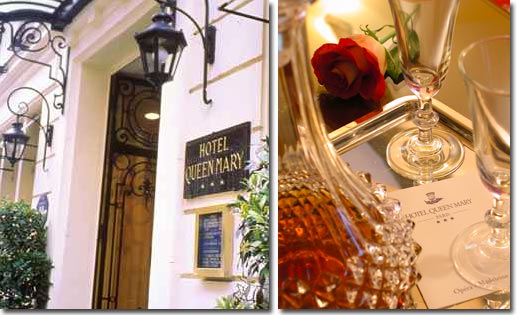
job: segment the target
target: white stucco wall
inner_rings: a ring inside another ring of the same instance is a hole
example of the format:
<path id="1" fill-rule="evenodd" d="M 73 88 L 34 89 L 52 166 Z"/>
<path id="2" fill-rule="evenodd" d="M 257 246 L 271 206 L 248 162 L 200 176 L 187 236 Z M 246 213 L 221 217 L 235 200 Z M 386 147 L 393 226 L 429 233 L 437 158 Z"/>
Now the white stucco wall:
<path id="1" fill-rule="evenodd" d="M 247 121 L 252 121 L 250 158 L 256 159 L 255 152 L 261 145 L 260 138 L 268 133 L 268 84 L 263 79 L 270 73 L 267 64 L 268 48 L 263 39 L 268 37 L 267 25 L 217 11 L 217 6 L 224 2 L 211 3 L 211 17 L 217 29 L 216 56 L 214 65 L 209 66 L 209 76 L 208 97 L 214 101 L 208 108 L 202 101 L 202 89 L 195 89 L 202 81 L 203 52 L 200 37 L 192 35 L 194 27 L 185 19 L 178 15 L 178 28 L 182 28 L 187 37 L 188 45 L 184 52 L 175 80 L 163 86 L 157 173 L 157 179 L 149 304 L 149 308 L 214 308 L 217 298 L 232 293 L 235 283 L 187 278 L 181 276 L 193 272 L 194 264 L 195 214 L 185 214 L 184 210 L 229 203 L 235 200 L 236 192 L 222 193 L 183 200 L 183 182 L 186 142 Z M 241 11 L 258 16 L 264 16 L 267 10 L 267 1 L 235 1 L 234 5 L 244 4 Z M 203 21 L 204 6 L 194 1 L 179 1 L 178 6 L 190 13 L 199 21 Z M 234 239 L 233 275 L 240 275 L 241 271 L 238 265 L 238 251 L 239 239 Z M 238 226 L 237 220 L 234 224 L 234 236 Z"/>
<path id="2" fill-rule="evenodd" d="M 52 269 L 49 308 L 89 309 L 92 304 L 92 298 L 98 218 L 100 203 L 108 106 L 109 77 L 139 54 L 132 38 L 134 32 L 145 27 L 149 22 L 151 14 L 156 10 L 156 3 L 144 0 L 116 0 L 108 2 L 97 0 L 88 5 L 67 29 L 64 34 L 71 49 L 67 96 L 64 115 L 58 110 L 50 108 L 50 121 L 55 127 L 52 147 L 47 150 L 47 172 L 42 171 L 41 162 L 43 147 L 43 135 L 39 137 L 38 157 L 35 166 L 32 206 L 36 206 L 40 194 L 48 193 L 49 204 L 48 233 L 48 252 L 54 265 Z M 14 88 L 24 85 L 33 87 L 49 95 L 55 88 L 48 79 L 48 69 L 14 59 L 7 73 L 0 78 L 0 130 L 6 130 L 14 119 L 5 106 L 8 95 Z M 38 113 L 39 101 L 27 99 L 32 111 Z M 17 187 L 7 186 L 3 190 L 14 196 Z M 49 54 L 41 57 L 40 61 L 50 62 L 53 56 Z M 4 172 L 2 181 L 12 179 L 13 175 Z M 41 115 L 48 114 L 44 108 Z M 25 184 L 20 181 L 16 185 Z"/>

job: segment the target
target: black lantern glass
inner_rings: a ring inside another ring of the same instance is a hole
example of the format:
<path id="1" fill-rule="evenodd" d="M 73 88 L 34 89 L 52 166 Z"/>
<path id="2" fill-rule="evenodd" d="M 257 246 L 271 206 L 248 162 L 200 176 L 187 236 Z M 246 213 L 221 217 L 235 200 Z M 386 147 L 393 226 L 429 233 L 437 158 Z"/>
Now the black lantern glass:
<path id="1" fill-rule="evenodd" d="M 18 161 L 22 159 L 29 137 L 23 132 L 22 127 L 22 123 L 18 122 L 13 123 L 10 129 L 7 130 L 3 135 L 4 150 L 5 156 L 12 166 Z"/>
<path id="2" fill-rule="evenodd" d="M 183 31 L 174 29 L 174 16 L 165 12 L 165 7 L 162 7 L 162 11 L 153 16 L 152 20 L 153 22 L 147 29 L 134 35 L 139 46 L 141 55 L 141 59 L 146 79 L 151 82 L 154 86 L 159 87 L 165 82 L 172 80 L 178 65 L 183 50 L 187 44 Z"/>

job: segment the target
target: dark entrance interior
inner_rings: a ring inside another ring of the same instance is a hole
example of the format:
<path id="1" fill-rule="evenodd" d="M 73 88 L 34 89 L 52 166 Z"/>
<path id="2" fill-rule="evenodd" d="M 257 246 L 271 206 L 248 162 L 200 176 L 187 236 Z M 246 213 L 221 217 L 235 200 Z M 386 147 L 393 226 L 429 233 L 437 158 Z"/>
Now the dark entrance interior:
<path id="1" fill-rule="evenodd" d="M 160 107 L 160 92 L 141 79 L 122 71 L 112 76 L 109 106 L 109 116 L 104 169 L 103 190 L 97 247 L 93 308 L 102 309 L 147 309 L 152 237 L 156 159 L 158 138 Z"/>

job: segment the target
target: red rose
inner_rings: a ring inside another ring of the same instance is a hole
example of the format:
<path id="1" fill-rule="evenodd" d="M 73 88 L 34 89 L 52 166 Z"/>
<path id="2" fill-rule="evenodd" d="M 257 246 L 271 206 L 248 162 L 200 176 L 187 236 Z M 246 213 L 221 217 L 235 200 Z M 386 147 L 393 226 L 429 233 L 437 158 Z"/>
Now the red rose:
<path id="1" fill-rule="evenodd" d="M 386 68 L 385 57 L 385 48 L 378 42 L 369 36 L 363 35 L 355 35 L 349 38 L 341 38 L 338 44 L 325 44 L 316 50 L 311 60 L 312 66 L 320 84 L 324 86 L 328 92 L 343 99 L 347 99 L 359 94 L 365 99 L 374 100 L 380 100 L 385 92 L 386 86 L 383 74 Z"/>

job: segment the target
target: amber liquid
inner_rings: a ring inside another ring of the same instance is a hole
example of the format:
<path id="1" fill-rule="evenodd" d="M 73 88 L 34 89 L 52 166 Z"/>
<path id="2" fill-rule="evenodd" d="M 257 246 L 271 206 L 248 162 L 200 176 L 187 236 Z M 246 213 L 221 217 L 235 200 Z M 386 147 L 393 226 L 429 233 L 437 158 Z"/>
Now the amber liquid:
<path id="1" fill-rule="evenodd" d="M 306 74 L 311 72 L 306 53 L 307 47 L 304 22 L 285 19 L 279 35 L 282 40 L 279 55 L 279 98 L 278 102 L 279 138 L 278 152 L 280 160 L 278 182 L 278 283 L 279 305 L 280 309 L 391 308 L 408 308 L 413 305 L 411 297 L 407 293 L 419 275 L 414 268 L 414 254 L 404 226 L 376 224 L 384 219 L 369 199 L 371 205 L 357 203 L 364 202 L 357 192 L 343 191 L 345 186 L 355 189 L 364 188 L 344 181 L 335 185 L 340 190 L 337 197 L 329 192 L 328 187 L 318 171 L 314 169 L 316 154 L 310 154 L 326 143 L 322 138 L 317 144 L 309 135 L 314 128 L 309 128 L 314 122 L 310 109 L 314 108 L 312 84 Z M 280 1 L 288 8 L 290 1 Z M 296 11 L 292 16 L 303 16 Z M 392 233 L 388 230 L 395 230 L 403 233 Z M 346 199 L 345 194 L 355 198 Z"/>
<path id="2" fill-rule="evenodd" d="M 386 290 L 386 281 L 382 275 L 382 266 L 370 264 L 369 257 L 360 247 L 355 236 L 337 208 L 333 199 L 316 174 L 305 171 L 297 171 L 286 174 L 280 170 L 279 179 L 279 193 L 278 206 L 279 212 L 278 229 L 279 305 L 280 309 L 359 308 L 395 308 L 403 306 L 407 297 L 401 290 Z M 352 204 L 348 204 L 346 209 L 355 219 L 354 225 L 359 227 L 361 234 L 374 237 L 371 230 L 359 215 Z M 375 269 L 380 278 L 374 279 Z M 377 287 L 371 284 L 377 280 Z"/>

